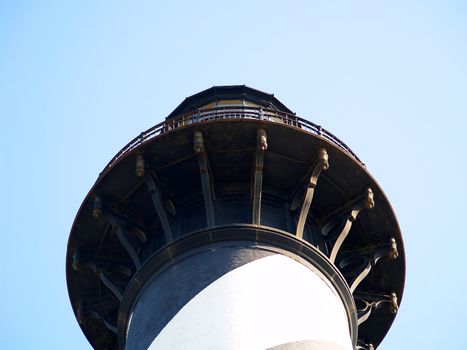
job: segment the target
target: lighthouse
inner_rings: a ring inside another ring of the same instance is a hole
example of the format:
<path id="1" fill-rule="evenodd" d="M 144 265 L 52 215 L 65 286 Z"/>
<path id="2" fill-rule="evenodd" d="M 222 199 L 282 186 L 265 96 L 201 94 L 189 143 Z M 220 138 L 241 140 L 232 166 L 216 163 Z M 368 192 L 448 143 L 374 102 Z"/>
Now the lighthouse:
<path id="1" fill-rule="evenodd" d="M 72 227 L 67 248 L 66 271 L 70 302 L 83 333 L 94 349 L 146 350 L 374 350 L 381 343 L 396 316 L 402 296 L 405 276 L 405 261 L 402 237 L 395 214 L 385 194 L 360 158 L 342 141 L 324 128 L 296 115 L 273 95 L 242 85 L 213 87 L 188 97 L 161 122 L 130 141 L 104 168 L 82 203 Z"/>

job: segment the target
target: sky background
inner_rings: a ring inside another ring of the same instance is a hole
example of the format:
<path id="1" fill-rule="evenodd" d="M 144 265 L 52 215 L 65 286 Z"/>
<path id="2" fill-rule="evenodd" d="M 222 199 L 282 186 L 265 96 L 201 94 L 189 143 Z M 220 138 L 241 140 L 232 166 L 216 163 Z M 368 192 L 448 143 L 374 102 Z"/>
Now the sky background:
<path id="1" fill-rule="evenodd" d="M 404 236 L 407 262 L 406 290 L 395 322 L 379 349 L 383 350 L 426 349 L 467 349 L 466 199 L 467 195 L 467 1 L 234 1 L 36 1 L 0 0 L 0 223 L 0 311 L 0 349 L 91 350 L 75 319 L 68 298 L 65 276 L 65 258 L 68 235 L 79 206 L 106 163 L 131 139 L 160 121 L 186 97 L 214 85 L 244 84 L 273 94 L 297 114 L 321 125 L 346 142 L 367 165 L 393 204 Z"/>

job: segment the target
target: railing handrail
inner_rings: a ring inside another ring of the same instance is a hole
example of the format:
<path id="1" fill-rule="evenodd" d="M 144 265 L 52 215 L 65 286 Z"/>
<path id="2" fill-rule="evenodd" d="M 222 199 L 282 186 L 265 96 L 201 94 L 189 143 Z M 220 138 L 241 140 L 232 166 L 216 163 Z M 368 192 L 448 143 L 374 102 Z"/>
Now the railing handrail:
<path id="1" fill-rule="evenodd" d="M 299 117 L 293 114 L 267 108 L 247 106 L 222 106 L 211 108 L 188 112 L 177 117 L 165 120 L 148 129 L 132 140 L 118 152 L 104 168 L 103 172 L 112 167 L 118 159 L 135 148 L 156 137 L 167 132 L 190 124 L 212 120 L 225 119 L 252 119 L 283 123 L 307 131 L 324 138 L 345 151 L 364 166 L 364 164 L 352 150 L 342 141 L 330 132 L 315 123 Z"/>

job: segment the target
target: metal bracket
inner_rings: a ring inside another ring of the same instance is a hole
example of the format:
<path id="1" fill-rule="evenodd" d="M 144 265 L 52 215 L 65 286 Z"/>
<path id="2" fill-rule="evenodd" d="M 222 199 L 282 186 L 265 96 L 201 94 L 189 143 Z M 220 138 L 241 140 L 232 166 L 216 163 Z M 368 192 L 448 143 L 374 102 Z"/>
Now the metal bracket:
<path id="1" fill-rule="evenodd" d="M 105 215 L 112 227 L 115 228 L 117 236 L 119 240 L 126 250 L 130 257 L 136 269 L 137 269 L 141 266 L 141 262 L 139 257 L 136 251 L 130 242 L 128 238 L 125 230 L 119 219 L 112 213 L 106 211 Z"/>
<path id="2" fill-rule="evenodd" d="M 359 213 L 365 208 L 370 209 L 374 207 L 374 197 L 371 188 L 367 188 L 365 194 L 354 200 L 350 206 L 345 208 L 340 212 L 334 215 L 322 229 L 322 236 L 328 236 L 331 240 L 334 235 L 331 232 L 338 230 L 337 238 L 331 251 L 330 258 L 331 262 L 334 263 L 337 255 L 344 241 L 349 233 L 353 223 L 356 219 Z"/>
<path id="3" fill-rule="evenodd" d="M 118 334 L 118 328 L 116 324 L 110 320 L 107 314 L 103 312 L 99 312 L 94 310 L 92 310 L 88 307 L 84 306 L 82 302 L 80 302 L 76 310 L 78 323 L 81 325 L 84 324 L 86 318 L 94 319 L 102 321 L 107 329 L 117 334 Z"/>
<path id="4" fill-rule="evenodd" d="M 389 306 L 391 313 L 396 314 L 398 311 L 398 299 L 396 294 L 394 291 L 390 295 L 382 294 L 358 293 L 353 294 L 357 305 L 358 326 L 368 320 L 373 310 L 378 309 L 383 306 Z"/>
<path id="5" fill-rule="evenodd" d="M 145 232 L 137 227 L 138 225 L 129 223 L 129 220 L 123 215 L 119 213 L 115 205 L 112 206 L 104 204 L 103 199 L 97 196 L 94 198 L 93 211 L 93 217 L 97 219 L 101 218 L 102 216 L 106 218 L 111 226 L 115 229 L 118 238 L 129 255 L 136 269 L 137 269 L 141 266 L 141 262 L 135 249 L 130 242 L 128 238 L 122 222 L 124 222 L 128 226 L 132 226 L 135 228 L 134 233 L 140 244 L 147 241 L 147 236 Z"/>
<path id="6" fill-rule="evenodd" d="M 210 174 L 209 169 L 207 157 L 204 145 L 204 139 L 202 134 L 199 130 L 194 133 L 194 152 L 198 155 L 199 167 L 201 178 L 201 182 L 206 213 L 207 225 L 208 227 L 212 227 L 215 223 L 213 203 L 215 196 L 212 183 Z"/>
<path id="7" fill-rule="evenodd" d="M 114 294 L 117 299 L 121 302 L 123 298 L 123 293 L 117 285 L 110 280 L 107 274 L 107 269 L 88 258 L 83 257 L 80 251 L 77 249 L 74 251 L 72 265 L 73 269 L 77 271 L 84 267 L 88 268 L 94 272 L 108 289 Z M 118 269 L 118 271 L 127 277 L 131 277 L 132 271 L 126 267 L 122 265 L 113 265 L 112 268 L 114 269 Z"/>
<path id="8" fill-rule="evenodd" d="M 312 171 L 307 188 L 297 225 L 296 234 L 297 238 L 303 238 L 303 232 L 306 221 L 313 198 L 315 188 L 317 184 L 320 173 L 325 170 L 329 169 L 329 158 L 326 149 L 323 148 L 319 150 L 317 162 Z"/>
<path id="9" fill-rule="evenodd" d="M 396 240 L 392 237 L 389 242 L 377 247 L 373 254 L 367 256 L 359 254 L 343 258 L 338 265 L 345 277 L 351 278 L 349 284 L 351 293 L 353 293 L 358 286 L 367 276 L 371 270 L 381 258 L 386 257 L 392 260 L 396 259 L 398 255 Z"/>
<path id="10" fill-rule="evenodd" d="M 252 209 L 252 223 L 256 225 L 260 225 L 261 219 L 261 212 L 262 190 L 263 169 L 264 161 L 264 153 L 268 148 L 266 131 L 263 129 L 259 129 L 257 133 L 257 148 L 255 154 L 254 175 L 252 193 L 253 200 Z"/>
<path id="11" fill-rule="evenodd" d="M 156 174 L 153 171 L 149 170 L 144 175 L 146 185 L 151 195 L 154 207 L 156 211 L 163 229 L 166 243 L 170 243 L 173 239 L 173 236 L 171 228 L 162 200 L 160 187 L 158 186 Z"/>

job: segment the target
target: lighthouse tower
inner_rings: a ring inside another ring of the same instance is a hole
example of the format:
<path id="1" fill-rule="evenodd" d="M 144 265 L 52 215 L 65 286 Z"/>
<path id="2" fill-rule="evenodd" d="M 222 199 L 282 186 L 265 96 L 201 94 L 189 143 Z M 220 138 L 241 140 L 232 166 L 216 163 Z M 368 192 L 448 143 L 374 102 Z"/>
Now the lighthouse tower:
<path id="1" fill-rule="evenodd" d="M 219 86 L 210 88 L 187 98 L 161 123 L 142 133 L 126 145 L 106 166 L 85 198 L 74 221 L 68 244 L 66 273 L 70 300 L 78 322 L 93 348 L 128 350 L 358 350 L 375 349 L 386 335 L 397 313 L 404 286 L 405 263 L 401 233 L 393 210 L 383 191 L 354 152 L 343 142 L 322 127 L 297 116 L 274 96 L 245 86 Z"/>

